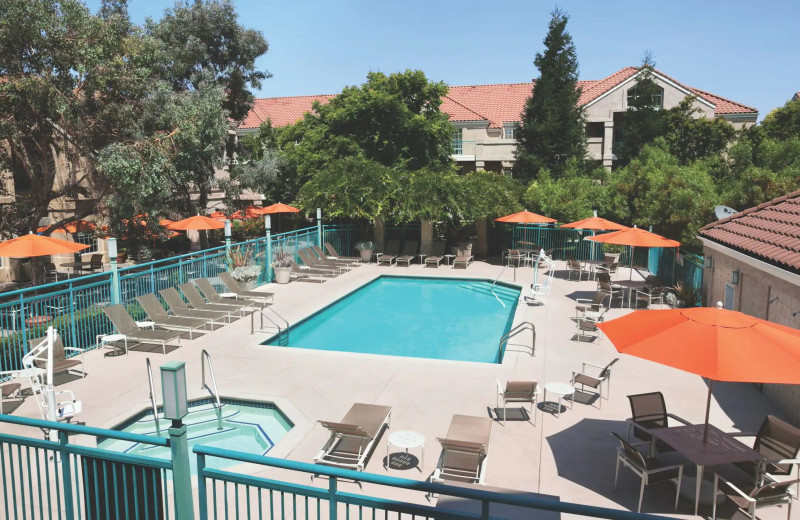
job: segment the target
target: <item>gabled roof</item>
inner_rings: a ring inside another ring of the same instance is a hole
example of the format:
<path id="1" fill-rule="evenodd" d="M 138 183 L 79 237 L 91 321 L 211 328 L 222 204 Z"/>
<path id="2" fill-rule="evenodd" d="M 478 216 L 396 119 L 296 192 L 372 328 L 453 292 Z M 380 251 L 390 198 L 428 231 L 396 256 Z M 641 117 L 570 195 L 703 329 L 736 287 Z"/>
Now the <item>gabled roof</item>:
<path id="1" fill-rule="evenodd" d="M 526 102 L 536 84 L 534 82 L 461 86 L 452 86 L 442 100 L 441 110 L 449 115 L 451 121 L 458 122 L 482 121 L 494 128 L 502 127 L 504 123 L 519 122 Z M 269 117 L 275 127 L 291 124 L 302 118 L 304 113 L 310 111 L 313 101 L 327 102 L 335 95 L 306 96 L 256 99 L 253 108 L 239 127 L 243 129 L 256 128 Z M 578 82 L 578 87 L 582 89 L 579 104 L 586 106 L 616 88 L 634 76 L 640 70 L 635 67 L 626 67 L 601 80 L 586 80 Z M 654 72 L 713 106 L 715 115 L 738 114 L 758 114 L 757 110 L 753 108 L 680 83 L 659 71 Z"/>
<path id="2" fill-rule="evenodd" d="M 699 230 L 699 235 L 749 254 L 760 259 L 796 270 L 800 270 L 800 190 L 775 199 L 705 226 Z"/>
<path id="3" fill-rule="evenodd" d="M 797 91 L 792 98 L 792 101 L 800 100 L 800 91 Z"/>

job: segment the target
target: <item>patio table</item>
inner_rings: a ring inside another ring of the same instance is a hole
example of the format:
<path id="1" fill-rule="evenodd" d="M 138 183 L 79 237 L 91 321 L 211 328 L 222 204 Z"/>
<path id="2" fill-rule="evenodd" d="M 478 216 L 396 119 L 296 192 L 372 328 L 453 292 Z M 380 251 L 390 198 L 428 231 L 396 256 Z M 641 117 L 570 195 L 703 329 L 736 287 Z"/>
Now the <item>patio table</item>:
<path id="1" fill-rule="evenodd" d="M 708 425 L 708 435 L 707 442 L 703 443 L 705 424 L 652 429 L 645 430 L 651 435 L 669 445 L 695 465 L 697 469 L 695 491 L 695 505 L 694 514 L 697 515 L 703 480 L 704 467 L 709 466 L 764 459 L 762 455 L 744 444 L 729 434 L 724 432 L 712 425 Z"/>
<path id="2" fill-rule="evenodd" d="M 79 270 L 80 270 L 85 266 L 90 266 L 91 262 L 76 261 L 74 262 L 69 262 L 61 264 L 62 267 L 72 268 L 73 274 L 77 274 Z"/>
<path id="3" fill-rule="evenodd" d="M 632 294 L 635 290 L 643 288 L 647 285 L 645 281 L 624 280 L 620 281 L 614 281 L 613 284 L 627 290 L 628 294 L 628 307 L 631 307 Z"/>
<path id="4" fill-rule="evenodd" d="M 590 273 L 596 277 L 597 273 L 595 268 L 599 265 L 606 264 L 605 260 L 585 260 L 580 262 L 581 264 L 590 268 Z"/>

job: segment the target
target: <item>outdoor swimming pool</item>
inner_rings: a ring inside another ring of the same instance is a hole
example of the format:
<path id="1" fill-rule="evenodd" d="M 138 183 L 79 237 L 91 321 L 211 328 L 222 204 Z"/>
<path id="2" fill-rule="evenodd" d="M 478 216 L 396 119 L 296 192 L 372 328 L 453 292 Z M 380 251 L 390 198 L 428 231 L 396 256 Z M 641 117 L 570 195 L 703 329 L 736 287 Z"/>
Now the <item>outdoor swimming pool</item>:
<path id="1" fill-rule="evenodd" d="M 280 345 L 298 348 L 437 359 L 498 363 L 502 361 L 499 343 L 503 335 L 510 329 L 520 293 L 519 287 L 497 283 L 494 287 L 489 280 L 381 276 L 291 327 L 287 340 L 276 335 L 263 343 L 270 345 Z"/>
<path id="2" fill-rule="evenodd" d="M 293 426 L 290 420 L 276 407 L 271 403 L 263 403 L 222 398 L 222 427 L 220 431 L 217 412 L 214 402 L 209 399 L 191 402 L 189 406 L 189 412 L 182 422 L 188 426 L 188 440 L 190 449 L 197 444 L 261 455 L 266 454 Z M 105 439 L 98 443 L 98 447 L 115 451 L 170 460 L 170 448 L 130 442 L 114 439 Z M 144 411 L 132 417 L 114 429 L 127 432 L 155 436 L 156 430 L 152 412 Z M 211 457 L 207 458 L 207 466 L 219 469 L 236 462 Z M 162 437 L 166 435 L 171 422 L 160 417 L 159 422 Z M 191 473 L 196 474 L 196 457 L 190 457 Z"/>

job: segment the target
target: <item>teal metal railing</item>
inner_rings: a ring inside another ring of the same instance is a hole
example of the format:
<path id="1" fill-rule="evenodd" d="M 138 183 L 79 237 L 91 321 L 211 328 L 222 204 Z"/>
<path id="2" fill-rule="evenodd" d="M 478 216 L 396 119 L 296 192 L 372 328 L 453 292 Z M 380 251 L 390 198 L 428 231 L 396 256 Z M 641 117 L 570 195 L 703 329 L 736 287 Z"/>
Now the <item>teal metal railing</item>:
<path id="1" fill-rule="evenodd" d="M 231 518 L 246 520 L 268 518 L 288 518 L 293 520 L 330 519 L 400 518 L 404 515 L 441 520 L 470 519 L 489 519 L 490 504 L 505 504 L 529 509 L 532 518 L 537 511 L 554 511 L 582 516 L 623 520 L 658 519 L 663 517 L 542 498 L 494 492 L 473 487 L 461 487 L 399 478 L 307 463 L 248 454 L 206 446 L 196 445 L 193 450 L 197 457 L 199 513 L 200 520 Z M 285 480 L 276 480 L 211 468 L 207 464 L 208 457 L 219 458 L 322 477 L 316 482 L 323 482 L 324 488 L 294 483 L 303 480 L 296 477 Z M 450 496 L 477 502 L 479 513 L 459 512 L 429 506 L 423 495 Z M 369 488 L 373 496 L 339 491 L 339 481 L 375 484 Z M 418 493 L 419 503 L 404 502 L 376 495 L 401 489 Z"/>
<path id="2" fill-rule="evenodd" d="M 169 447 L 169 439 L 95 428 L 6 415 L 0 415 L 0 423 L 19 425 L 27 432 L 56 431 L 58 440 L 54 441 L 0 432 L 0 480 L 2 484 L 1 517 L 11 519 L 120 520 L 124 519 L 165 520 L 176 517 L 173 490 L 173 474 L 171 461 L 92 447 L 70 443 L 70 435 L 92 436 L 97 440 L 108 438 L 151 446 Z"/>
<path id="3" fill-rule="evenodd" d="M 323 242 L 330 242 L 341 256 L 358 256 L 358 252 L 355 248 L 356 243 L 360 240 L 360 231 L 357 226 L 335 225 L 333 226 L 325 226 L 323 234 L 324 238 Z"/>

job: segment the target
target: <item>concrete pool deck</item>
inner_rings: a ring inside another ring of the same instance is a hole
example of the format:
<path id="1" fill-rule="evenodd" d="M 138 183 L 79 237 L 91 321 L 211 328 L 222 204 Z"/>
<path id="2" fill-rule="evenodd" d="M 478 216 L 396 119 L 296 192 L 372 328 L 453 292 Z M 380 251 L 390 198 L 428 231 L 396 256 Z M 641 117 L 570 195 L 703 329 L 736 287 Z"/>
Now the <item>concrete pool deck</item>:
<path id="1" fill-rule="evenodd" d="M 569 383 L 572 370 L 579 370 L 583 361 L 603 365 L 620 356 L 612 372 L 609 400 L 587 404 L 578 395 L 572 409 L 563 410 L 559 417 L 541 409 L 536 410 L 536 425 L 520 420 L 494 424 L 485 481 L 488 486 L 557 496 L 564 501 L 635 511 L 640 481 L 629 469 L 620 469 L 619 491 L 613 491 L 616 442 L 608 432 L 614 431 L 625 436 L 630 409 L 626 395 L 652 391 L 663 391 L 669 411 L 697 424 L 703 422 L 707 387 L 701 377 L 619 353 L 605 337 L 590 343 L 574 341 L 574 298 L 592 298 L 596 282 L 567 280 L 563 262 L 557 262 L 551 293 L 542 306 L 518 305 L 513 326 L 528 320 L 537 328 L 535 356 L 531 355 L 530 334 L 521 334 L 510 341 L 502 364 L 460 362 L 286 348 L 259 345 L 275 331 L 250 333 L 250 318 L 244 318 L 194 339 L 183 338 L 181 347 L 162 355 L 159 346 L 146 353 L 135 347 L 125 356 L 107 356 L 109 350 L 97 349 L 83 354 L 87 377 L 63 383 L 59 388 L 72 390 L 84 404 L 79 420 L 93 427 L 111 427 L 149 405 L 145 358 L 149 357 L 155 368 L 168 360 L 186 361 L 190 400 L 209 395 L 201 386 L 200 352 L 204 349 L 211 355 L 220 393 L 224 396 L 275 402 L 296 425 L 268 455 L 310 463 L 329 436 L 316 420 L 339 421 L 355 401 L 393 406 L 390 431 L 410 429 L 425 435 L 425 466 L 421 470 L 384 470 L 388 433 L 383 433 L 365 471 L 413 479 L 427 479 L 434 470 L 440 451 L 436 438 L 445 436 L 453 414 L 486 416 L 495 405 L 496 380 L 530 380 Z M 276 294 L 274 309 L 293 324 L 381 274 L 495 279 L 502 267 L 477 261 L 466 269 L 374 266 L 366 265 L 321 284 L 296 282 L 259 288 Z M 766 414 L 781 414 L 752 384 L 714 384 L 710 422 L 725 431 L 756 431 Z M 673 515 L 674 488 L 666 484 L 646 488 L 642 512 Z M 342 483 L 339 489 L 428 504 L 420 492 L 378 490 L 373 486 Z M 309 484 L 308 476 L 251 466 L 239 466 L 238 471 Z M 36 403 L 29 397 L 13 414 L 40 419 Z M 534 273 L 531 268 L 516 269 L 516 284 L 530 284 Z M 682 498 L 676 515 L 693 517 L 693 502 Z M 785 518 L 785 509 L 769 508 L 759 514 L 764 518 Z M 40 437 L 40 432 L 4 424 L 7 431 Z M 608 320 L 631 310 L 614 308 L 605 315 Z M 506 268 L 501 280 L 513 283 L 514 270 Z M 156 395 L 161 396 L 159 377 L 155 373 Z M 628 279 L 628 270 L 620 270 L 619 279 Z M 731 517 L 729 504 L 720 517 Z M 710 516 L 710 508 L 701 508 L 700 514 Z"/>

